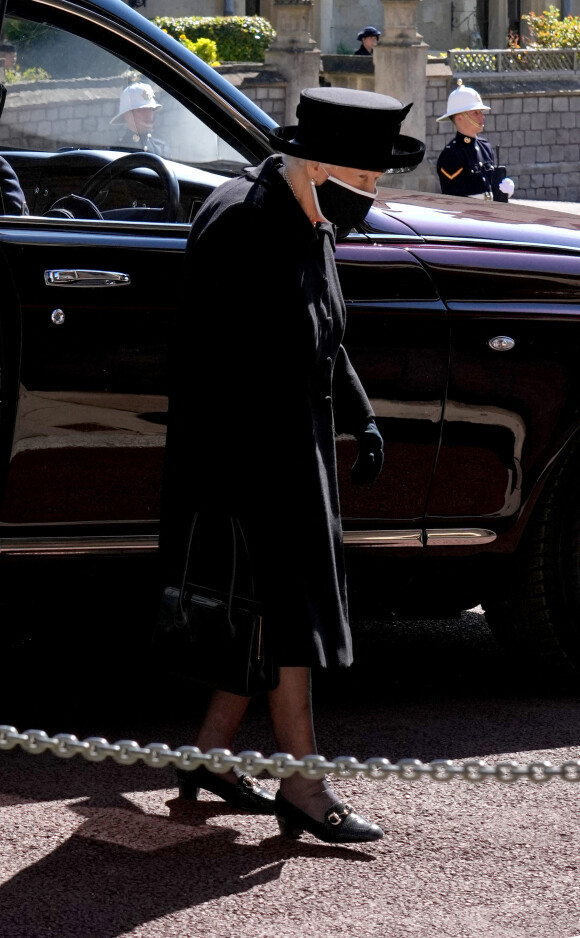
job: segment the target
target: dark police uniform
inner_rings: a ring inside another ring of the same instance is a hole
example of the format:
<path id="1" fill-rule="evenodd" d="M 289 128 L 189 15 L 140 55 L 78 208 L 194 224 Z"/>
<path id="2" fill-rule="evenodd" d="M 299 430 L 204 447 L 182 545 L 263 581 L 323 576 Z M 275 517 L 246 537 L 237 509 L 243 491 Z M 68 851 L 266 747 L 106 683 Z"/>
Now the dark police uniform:
<path id="1" fill-rule="evenodd" d="M 156 138 L 150 133 L 140 135 L 127 128 L 122 135 L 119 141 L 118 146 L 128 150 L 138 150 L 153 153 L 167 159 L 170 158 L 170 151 L 168 146 L 163 140 Z"/>
<path id="2" fill-rule="evenodd" d="M 499 190 L 500 179 L 494 180 L 494 171 L 496 167 L 494 149 L 486 139 L 479 137 L 469 137 L 458 132 L 442 151 L 437 162 L 437 170 L 442 193 L 460 196 L 481 196 L 498 201 L 508 202 L 508 196 Z"/>

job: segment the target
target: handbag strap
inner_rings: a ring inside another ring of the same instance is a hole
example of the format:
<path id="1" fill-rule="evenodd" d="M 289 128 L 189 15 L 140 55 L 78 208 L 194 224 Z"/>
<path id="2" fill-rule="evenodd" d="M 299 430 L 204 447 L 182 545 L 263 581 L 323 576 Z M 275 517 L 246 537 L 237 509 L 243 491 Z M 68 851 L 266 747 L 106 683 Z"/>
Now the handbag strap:
<path id="1" fill-rule="evenodd" d="M 238 518 L 230 515 L 228 519 L 231 531 L 232 563 L 227 607 L 228 611 L 228 618 L 231 622 L 231 614 L 237 571 L 238 549 L 238 538 L 241 540 L 246 556 L 249 557 L 247 542 L 242 527 Z M 196 511 L 194 515 L 190 529 L 182 578 L 178 600 L 176 617 L 180 625 L 185 625 L 187 621 L 187 613 L 185 607 L 185 593 L 191 553 L 195 531 L 199 521 L 200 512 Z M 252 571 L 250 566 L 250 583 L 252 599 L 254 595 L 254 583 Z"/>

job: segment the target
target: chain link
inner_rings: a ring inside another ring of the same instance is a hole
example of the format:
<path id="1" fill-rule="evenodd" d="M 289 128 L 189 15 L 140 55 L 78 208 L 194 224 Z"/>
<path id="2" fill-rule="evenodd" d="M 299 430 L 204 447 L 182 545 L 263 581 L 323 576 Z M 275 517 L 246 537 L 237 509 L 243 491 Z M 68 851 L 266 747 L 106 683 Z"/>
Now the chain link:
<path id="1" fill-rule="evenodd" d="M 457 778 L 472 782 L 481 782 L 491 778 L 504 783 L 512 783 L 524 779 L 542 785 L 556 778 L 570 782 L 580 782 L 580 760 L 571 760 L 560 765 L 553 765 L 547 761 L 538 761 L 527 764 L 506 761 L 490 764 L 480 760 L 470 760 L 460 763 L 439 759 L 426 764 L 417 759 L 402 759 L 393 764 L 387 758 L 373 757 L 361 762 L 352 756 L 339 756 L 333 762 L 320 755 L 310 755 L 300 760 L 287 753 L 275 753 L 269 758 L 256 751 L 244 751 L 235 756 L 228 749 L 212 749 L 205 753 L 194 746 L 181 746 L 174 750 L 164 743 L 152 743 L 142 747 L 134 740 L 122 740 L 112 743 L 101 737 L 90 737 L 81 741 L 75 735 L 60 733 L 50 738 L 45 731 L 33 729 L 20 733 L 12 726 L 0 724 L 0 751 L 7 751 L 19 746 L 30 754 L 39 754 L 48 751 L 61 758 L 71 759 L 75 754 L 94 762 L 100 762 L 111 756 L 119 764 L 129 766 L 141 761 L 154 768 L 163 768 L 170 765 L 186 770 L 193 770 L 202 764 L 211 772 L 224 773 L 235 767 L 245 774 L 254 775 L 266 770 L 272 777 L 285 778 L 297 772 L 308 778 L 316 779 L 332 774 L 344 779 L 362 775 L 374 780 L 382 780 L 394 777 L 410 782 L 428 778 L 437 782 L 447 782 Z"/>

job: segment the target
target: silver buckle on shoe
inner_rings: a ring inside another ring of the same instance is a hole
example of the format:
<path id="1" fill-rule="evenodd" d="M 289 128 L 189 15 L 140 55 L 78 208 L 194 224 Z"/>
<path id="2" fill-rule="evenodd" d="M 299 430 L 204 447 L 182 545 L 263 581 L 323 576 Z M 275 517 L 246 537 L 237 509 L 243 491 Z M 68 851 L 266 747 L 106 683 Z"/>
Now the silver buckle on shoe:
<path id="1" fill-rule="evenodd" d="M 337 826 L 341 824 L 345 819 L 353 810 L 351 806 L 346 803 L 343 808 L 340 812 L 336 811 L 331 812 L 328 816 L 327 819 L 330 824 Z"/>
<path id="2" fill-rule="evenodd" d="M 241 775 L 241 781 L 243 786 L 251 790 L 254 790 L 256 786 L 256 779 L 248 775 Z"/>

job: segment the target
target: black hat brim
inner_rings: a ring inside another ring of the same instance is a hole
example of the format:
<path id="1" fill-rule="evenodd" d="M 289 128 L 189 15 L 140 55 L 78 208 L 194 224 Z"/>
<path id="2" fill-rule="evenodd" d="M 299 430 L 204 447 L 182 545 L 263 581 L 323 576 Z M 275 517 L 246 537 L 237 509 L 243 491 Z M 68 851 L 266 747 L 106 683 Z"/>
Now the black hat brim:
<path id="1" fill-rule="evenodd" d="M 405 135 L 399 134 L 394 139 L 391 153 L 367 153 L 364 144 L 346 139 L 337 147 L 337 141 L 329 141 L 327 151 L 324 142 L 319 142 L 315 145 L 298 142 L 294 139 L 299 125 L 273 128 L 268 135 L 270 141 L 278 151 L 298 158 L 378 172 L 404 173 L 413 170 L 423 159 L 425 152 L 425 144 L 418 139 Z"/>

